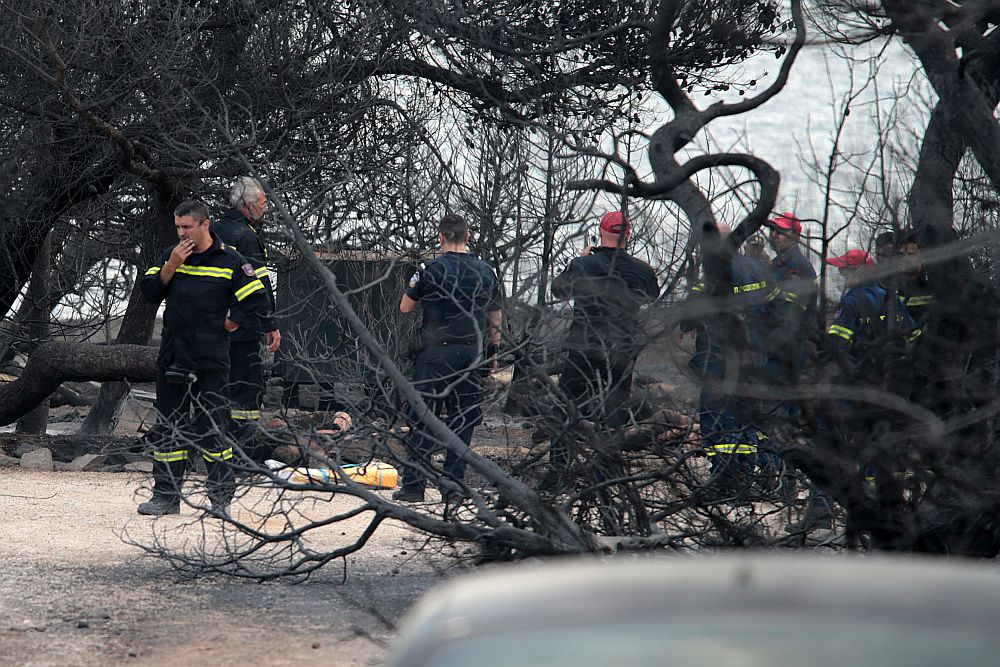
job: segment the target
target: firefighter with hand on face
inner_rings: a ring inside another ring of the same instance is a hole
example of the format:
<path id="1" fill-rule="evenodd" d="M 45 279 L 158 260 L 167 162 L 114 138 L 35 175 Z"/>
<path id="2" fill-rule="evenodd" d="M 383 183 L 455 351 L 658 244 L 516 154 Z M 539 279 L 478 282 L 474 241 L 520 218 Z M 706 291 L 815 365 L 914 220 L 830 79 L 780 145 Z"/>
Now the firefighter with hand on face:
<path id="1" fill-rule="evenodd" d="M 228 316 L 232 301 L 240 304 L 247 313 L 266 318 L 271 306 L 263 285 L 250 262 L 226 246 L 213 234 L 205 205 L 189 199 L 178 206 L 174 213 L 179 242 L 165 252 L 157 264 L 148 269 L 139 284 L 142 297 L 150 303 L 166 302 L 156 384 L 157 423 L 150 435 L 154 450 L 153 497 L 137 507 L 140 515 L 178 514 L 183 480 L 191 455 L 200 455 L 206 460 L 208 473 L 207 490 L 214 515 L 225 515 L 234 492 L 234 475 L 228 462 L 234 455 L 224 436 L 228 417 L 226 389 L 229 367 L 229 334 L 240 326 Z"/>
<path id="2" fill-rule="evenodd" d="M 448 214 L 438 223 L 441 256 L 429 262 L 413 275 L 401 299 L 400 312 L 409 313 L 422 304 L 421 348 L 416 357 L 412 381 L 431 411 L 438 416 L 466 447 L 470 445 L 475 426 L 481 422 L 483 394 L 482 379 L 485 370 L 495 370 L 499 348 L 502 316 L 499 281 L 492 267 L 468 252 L 469 230 L 466 221 L 458 214 Z M 446 502 L 459 499 L 464 478 L 465 463 L 460 454 L 447 448 L 442 474 L 433 470 L 431 456 L 439 441 L 413 405 L 407 407 L 407 420 L 411 429 L 407 442 L 408 458 L 401 488 L 392 497 L 401 502 L 422 502 L 429 474 L 436 476 Z"/>
<path id="3" fill-rule="evenodd" d="M 252 458 L 263 459 L 264 452 L 255 450 L 252 445 L 256 426 L 260 420 L 265 388 L 263 366 L 263 350 L 273 353 L 277 351 L 281 338 L 277 323 L 271 317 L 260 317 L 252 312 L 242 302 L 234 301 L 231 305 L 230 318 L 240 325 L 230 336 L 230 375 L 229 379 L 230 417 L 230 432 L 236 441 Z M 233 186 L 230 193 L 231 209 L 213 224 L 213 230 L 220 240 L 246 258 L 253 267 L 257 278 L 262 282 L 273 311 L 275 300 L 267 265 L 267 253 L 256 226 L 260 223 L 267 209 L 266 195 L 258 180 L 243 176 Z"/>

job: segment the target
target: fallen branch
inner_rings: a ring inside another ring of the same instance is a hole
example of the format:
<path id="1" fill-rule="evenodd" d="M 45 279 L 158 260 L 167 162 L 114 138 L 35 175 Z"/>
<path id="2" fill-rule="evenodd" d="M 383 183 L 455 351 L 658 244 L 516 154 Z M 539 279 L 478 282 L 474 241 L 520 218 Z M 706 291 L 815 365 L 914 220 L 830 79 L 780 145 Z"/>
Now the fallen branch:
<path id="1" fill-rule="evenodd" d="M 120 345 L 104 346 L 85 343 L 49 342 L 38 347 L 31 355 L 19 378 L 15 381 L 0 385 L 0 426 L 12 423 L 35 407 L 57 390 L 64 381 L 111 381 L 130 380 L 138 383 L 155 380 L 157 351 L 154 347 L 134 345 Z"/>

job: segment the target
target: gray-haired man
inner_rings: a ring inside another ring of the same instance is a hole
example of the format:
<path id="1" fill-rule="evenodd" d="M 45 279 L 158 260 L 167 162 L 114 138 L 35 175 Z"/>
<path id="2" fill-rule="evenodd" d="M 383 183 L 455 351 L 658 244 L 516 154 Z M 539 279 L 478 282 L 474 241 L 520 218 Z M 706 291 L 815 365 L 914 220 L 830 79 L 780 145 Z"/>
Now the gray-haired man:
<path id="1" fill-rule="evenodd" d="M 255 427 L 260 418 L 264 392 L 262 348 L 274 353 L 280 345 L 281 336 L 276 321 L 270 318 L 261 318 L 248 311 L 239 303 L 232 303 L 230 317 L 238 326 L 230 335 L 230 358 L 229 397 L 231 403 L 230 418 L 230 432 L 241 446 L 248 447 L 252 441 Z M 274 294 L 267 267 L 267 252 L 256 228 L 267 210 L 267 197 L 261 185 L 255 178 L 241 177 L 232 187 L 229 200 L 232 207 L 212 227 L 221 241 L 245 257 L 254 268 L 256 275 L 264 285 L 273 308 L 275 303 Z"/>

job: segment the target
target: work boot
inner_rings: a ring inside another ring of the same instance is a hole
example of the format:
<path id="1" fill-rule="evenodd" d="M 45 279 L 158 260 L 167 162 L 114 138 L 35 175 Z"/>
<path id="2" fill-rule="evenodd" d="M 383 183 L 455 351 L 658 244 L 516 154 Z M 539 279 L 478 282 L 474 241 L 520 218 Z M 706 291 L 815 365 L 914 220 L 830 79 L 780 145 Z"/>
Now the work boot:
<path id="1" fill-rule="evenodd" d="M 831 530 L 833 526 L 833 513 L 828 504 L 810 504 L 807 508 L 805 513 L 799 521 L 789 523 L 785 527 L 785 531 L 790 534 L 807 532 L 813 530 L 821 530 L 819 529 Z"/>
<path id="2" fill-rule="evenodd" d="M 179 513 L 179 508 L 182 482 L 186 471 L 187 463 L 187 458 L 168 462 L 154 461 L 153 466 L 153 494 L 150 500 L 139 505 L 137 510 L 139 514 L 155 516 Z"/>
<path id="3" fill-rule="evenodd" d="M 229 512 L 230 506 L 230 499 L 212 499 L 210 508 L 207 510 L 207 514 L 212 517 L 224 520 L 232 520 Z"/>
<path id="4" fill-rule="evenodd" d="M 140 504 L 137 509 L 138 514 L 150 516 L 160 516 L 179 513 L 179 498 L 170 498 L 154 495 L 150 500 Z"/>
<path id="5" fill-rule="evenodd" d="M 228 507 L 235 494 L 235 474 L 234 467 L 227 461 L 219 461 L 211 460 L 206 462 L 207 472 L 206 491 L 211 503 L 210 512 L 215 515 L 219 512 L 225 513 L 228 517 Z"/>
<path id="6" fill-rule="evenodd" d="M 425 502 L 425 491 L 422 489 L 408 489 L 404 487 L 392 493 L 392 499 L 398 502 Z"/>

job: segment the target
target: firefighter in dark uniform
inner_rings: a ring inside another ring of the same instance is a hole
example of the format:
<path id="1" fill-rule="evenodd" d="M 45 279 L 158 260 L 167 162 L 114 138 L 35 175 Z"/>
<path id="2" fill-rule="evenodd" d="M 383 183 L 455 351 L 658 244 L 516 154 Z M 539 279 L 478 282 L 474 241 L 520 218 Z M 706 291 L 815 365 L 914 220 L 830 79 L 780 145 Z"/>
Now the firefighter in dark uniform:
<path id="1" fill-rule="evenodd" d="M 226 442 L 227 407 L 226 388 L 229 365 L 229 333 L 239 326 L 227 316 L 233 299 L 258 316 L 266 316 L 271 308 L 263 285 L 249 262 L 212 235 L 206 207 L 197 201 L 185 201 L 174 211 L 179 243 L 166 250 L 158 264 L 148 269 L 140 282 L 141 296 L 150 303 L 166 302 L 158 363 L 156 406 L 159 417 L 150 439 L 154 449 L 153 498 L 137 507 L 140 515 L 178 514 L 182 483 L 190 456 L 201 455 L 206 461 L 208 472 L 207 490 L 214 514 L 224 514 L 233 495 L 234 479 L 229 461 L 234 455 Z"/>
<path id="2" fill-rule="evenodd" d="M 629 420 L 627 405 L 631 393 L 634 365 L 643 345 L 639 319 L 640 308 L 658 298 L 659 286 L 655 272 L 649 264 L 627 253 L 625 247 L 630 235 L 630 224 L 620 211 L 603 214 L 599 227 L 600 245 L 586 247 L 552 283 L 552 296 L 561 299 L 573 299 L 572 319 L 563 345 L 565 356 L 558 387 L 567 404 L 554 411 L 558 430 L 551 439 L 549 450 L 549 469 L 541 488 L 557 490 L 562 486 L 572 458 L 571 446 L 578 431 L 574 426 L 584 419 L 601 429 L 619 429 Z"/>
<path id="3" fill-rule="evenodd" d="M 826 263 L 838 268 L 847 285 L 838 309 L 824 339 L 821 359 L 836 365 L 838 377 L 845 377 L 848 383 L 855 386 L 891 381 L 898 358 L 907 344 L 919 338 L 920 332 L 901 299 L 869 275 L 875 263 L 864 250 L 853 249 L 838 257 L 827 258 Z M 837 412 L 842 415 L 835 425 L 827 425 L 826 430 L 831 430 L 857 442 L 867 439 L 881 415 L 878 410 L 860 402 L 840 400 Z M 798 532 L 815 528 L 830 528 L 832 521 L 831 501 L 822 489 L 814 487 L 808 501 L 806 515 L 799 521 L 786 526 L 787 532 Z M 859 466 L 868 463 L 859 459 Z"/>
<path id="4" fill-rule="evenodd" d="M 875 262 L 880 265 L 892 262 L 897 257 L 896 238 L 895 232 L 882 232 L 873 239 L 873 243 L 875 251 Z"/>
<path id="5" fill-rule="evenodd" d="M 230 433 L 249 456 L 262 461 L 266 452 L 256 450 L 252 445 L 257 425 L 260 419 L 265 389 L 263 367 L 263 350 L 273 353 L 278 349 L 281 339 L 280 331 L 275 321 L 269 317 L 262 318 L 249 311 L 243 303 L 236 301 L 231 306 L 230 318 L 238 323 L 239 328 L 230 335 L 230 368 L 228 392 L 230 401 Z M 255 226 L 261 221 L 267 208 L 266 195 L 258 180 L 243 176 L 233 187 L 230 194 L 231 209 L 212 225 L 213 231 L 220 240 L 246 258 L 254 268 L 256 276 L 263 284 L 273 312 L 275 300 L 267 265 L 267 252 Z"/>
<path id="6" fill-rule="evenodd" d="M 767 340 L 767 382 L 776 390 L 794 387 L 800 382 L 808 361 L 811 341 L 818 335 L 816 302 L 818 283 L 816 271 L 801 250 L 802 223 L 793 213 L 785 212 L 770 220 L 769 229 L 769 241 L 776 254 L 769 265 L 772 282 L 780 291 L 772 306 L 773 329 Z M 766 435 L 760 431 L 759 444 L 761 448 L 759 463 L 763 473 L 761 483 L 772 486 L 780 482 L 785 466 L 780 456 L 768 451 Z M 799 414 L 798 404 L 786 399 L 778 399 L 768 414 L 785 418 L 797 418 Z"/>
<path id="7" fill-rule="evenodd" d="M 800 250 L 802 223 L 793 214 L 785 212 L 771 221 L 770 240 L 776 254 L 771 263 L 771 274 L 781 293 L 774 303 L 775 329 L 769 343 L 771 352 L 768 364 L 770 378 L 780 386 L 793 386 L 805 368 L 808 355 L 808 346 L 803 343 L 814 337 L 809 335 L 809 329 L 816 321 L 817 274 L 812 265 Z"/>
<path id="8" fill-rule="evenodd" d="M 400 303 L 400 312 L 409 313 L 422 304 L 421 349 L 416 358 L 412 381 L 432 412 L 443 419 L 450 430 L 468 447 L 476 425 L 481 422 L 482 380 L 485 371 L 495 370 L 500 341 L 501 307 L 499 280 L 491 267 L 468 252 L 469 230 L 466 222 L 460 215 L 448 214 L 439 223 L 439 235 L 442 254 L 425 265 L 411 277 Z M 408 456 L 401 489 L 393 494 L 395 501 L 423 502 L 428 476 L 436 478 L 446 503 L 452 494 L 458 494 L 464 479 L 465 462 L 458 453 L 447 450 L 442 473 L 432 467 L 431 456 L 439 440 L 423 422 L 413 406 L 408 406 L 407 419 L 411 429 L 407 442 Z"/>
<path id="9" fill-rule="evenodd" d="M 682 323 L 682 330 L 695 330 L 695 352 L 689 364 L 702 380 L 699 398 L 699 425 L 704 450 L 710 461 L 710 484 L 723 493 L 739 495 L 746 490 L 758 462 L 759 444 L 764 437 L 755 424 L 751 402 L 726 387 L 733 378 L 741 384 L 755 378 L 766 366 L 766 340 L 773 332 L 773 304 L 781 294 L 766 268 L 755 260 L 733 251 L 728 261 L 728 274 L 722 284 L 715 285 L 704 279 L 693 287 L 688 303 L 699 315 Z M 718 224 L 720 243 L 730 232 L 728 225 Z M 738 369 L 729 368 L 727 362 L 741 361 Z"/>
<path id="10" fill-rule="evenodd" d="M 841 256 L 826 259 L 827 263 L 838 268 L 848 287 L 841 298 L 840 306 L 827 332 L 827 349 L 833 351 L 833 356 L 849 374 L 882 377 L 886 358 L 882 353 L 883 346 L 893 344 L 900 339 L 912 342 L 920 336 L 920 330 L 902 300 L 880 283 L 870 278 L 870 269 L 875 265 L 872 259 L 864 250 L 853 249 Z"/>
<path id="11" fill-rule="evenodd" d="M 928 272 L 924 268 L 920 248 L 916 234 L 909 233 L 904 237 L 900 247 L 901 274 L 900 292 L 906 306 L 907 310 L 919 327 L 924 327 L 927 323 L 929 310 L 935 300 Z"/>

